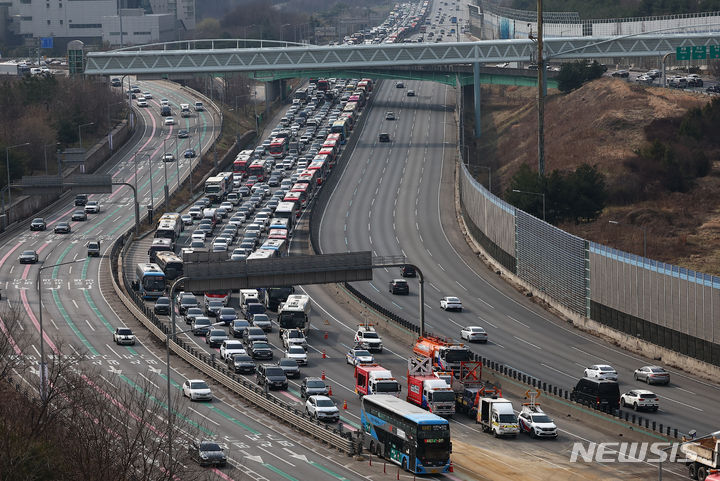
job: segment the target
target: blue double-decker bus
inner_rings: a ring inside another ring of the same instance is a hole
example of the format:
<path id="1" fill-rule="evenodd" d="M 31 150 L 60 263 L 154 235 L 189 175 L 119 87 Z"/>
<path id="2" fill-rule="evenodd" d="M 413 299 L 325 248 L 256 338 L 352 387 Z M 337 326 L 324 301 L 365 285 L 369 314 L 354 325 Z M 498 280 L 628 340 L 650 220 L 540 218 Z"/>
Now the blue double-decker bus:
<path id="1" fill-rule="evenodd" d="M 380 394 L 363 396 L 362 401 L 361 422 L 363 434 L 363 446 L 371 453 L 389 460 L 399 465 L 404 469 L 416 474 L 430 474 L 445 473 L 449 471 L 452 446 L 450 438 L 450 429 L 448 420 L 393 396 Z"/>

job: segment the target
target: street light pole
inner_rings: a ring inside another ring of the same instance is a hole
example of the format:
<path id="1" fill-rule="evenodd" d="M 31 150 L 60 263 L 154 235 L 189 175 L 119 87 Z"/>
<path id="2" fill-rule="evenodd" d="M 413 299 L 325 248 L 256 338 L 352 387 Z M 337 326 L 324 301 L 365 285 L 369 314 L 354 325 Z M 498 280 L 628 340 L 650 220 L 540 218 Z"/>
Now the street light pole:
<path id="1" fill-rule="evenodd" d="M 45 360 L 44 347 L 43 311 L 41 281 L 41 274 L 44 269 L 53 268 L 79 262 L 83 262 L 88 258 L 82 258 L 71 261 L 50 265 L 43 265 L 39 267 L 36 280 L 36 288 L 38 292 L 39 308 L 39 314 L 38 318 L 39 322 L 40 346 L 40 387 L 39 392 L 42 401 L 47 401 L 47 395 L 46 389 L 47 385 L 47 365 Z"/>
<path id="2" fill-rule="evenodd" d="M 624 225 L 631 226 L 637 228 L 642 229 L 643 235 L 643 257 L 647 259 L 647 228 L 644 226 L 640 226 L 632 224 L 625 224 L 618 221 L 613 220 L 609 220 L 608 222 L 615 225 Z"/>
<path id="3" fill-rule="evenodd" d="M 512 192 L 525 194 L 542 196 L 542 205 L 543 221 L 546 221 L 545 208 L 545 194 L 543 193 L 532 192 L 528 191 L 524 191 L 516 189 L 513 189 Z"/>
<path id="4" fill-rule="evenodd" d="M 173 479 L 172 448 L 172 430 L 173 420 L 171 404 L 171 381 L 170 358 L 170 341 L 174 342 L 177 335 L 192 331 L 192 329 L 188 329 L 176 331 L 175 293 L 175 290 L 178 285 L 189 278 L 185 276 L 178 279 L 173 283 L 169 291 L 171 320 L 171 333 L 166 336 L 166 366 L 167 388 L 167 408 L 168 430 L 168 445 L 169 467 L 169 475 L 168 479 Z M 224 324 L 224 322 L 212 323 L 210 327 Z"/>
<path id="5" fill-rule="evenodd" d="M 79 142 L 81 149 L 83 145 L 82 143 L 82 139 L 81 130 L 82 127 L 94 125 L 94 122 L 90 122 L 89 123 L 78 125 Z"/>
<path id="6" fill-rule="evenodd" d="M 9 154 L 9 150 L 18 147 L 27 146 L 31 143 L 27 142 L 26 143 L 14 145 L 12 146 L 6 147 L 6 164 L 7 176 L 8 198 L 8 211 L 12 205 L 11 192 L 11 187 L 10 189 L 11 181 L 10 177 Z"/>
<path id="7" fill-rule="evenodd" d="M 167 162 L 165 157 L 167 153 L 166 148 L 166 139 L 164 136 L 163 141 L 163 154 L 164 176 L 164 183 L 165 181 L 164 188 L 164 207 L 167 211 L 169 204 L 169 190 L 167 176 Z"/>

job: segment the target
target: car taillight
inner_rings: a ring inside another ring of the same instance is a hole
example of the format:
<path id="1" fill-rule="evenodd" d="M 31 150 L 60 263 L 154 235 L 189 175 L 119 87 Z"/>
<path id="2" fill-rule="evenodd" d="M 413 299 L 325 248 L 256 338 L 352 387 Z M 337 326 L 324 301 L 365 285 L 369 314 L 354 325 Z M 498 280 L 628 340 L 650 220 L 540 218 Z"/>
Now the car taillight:
<path id="1" fill-rule="evenodd" d="M 596 404 L 600 404 L 600 399 L 598 396 L 596 399 Z"/>

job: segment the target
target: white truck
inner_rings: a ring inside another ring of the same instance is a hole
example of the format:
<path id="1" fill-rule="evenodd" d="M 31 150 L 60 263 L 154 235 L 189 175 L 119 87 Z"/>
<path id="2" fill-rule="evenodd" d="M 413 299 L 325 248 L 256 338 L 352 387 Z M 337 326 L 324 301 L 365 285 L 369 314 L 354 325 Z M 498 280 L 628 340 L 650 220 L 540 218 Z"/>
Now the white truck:
<path id="1" fill-rule="evenodd" d="M 712 469 L 720 469 L 720 461 L 719 457 L 720 449 L 720 431 L 718 431 L 697 439 L 684 441 L 680 446 L 680 450 L 685 456 L 689 477 L 692 479 L 705 480 Z"/>
<path id="2" fill-rule="evenodd" d="M 204 192 L 207 197 L 211 199 L 212 202 L 221 202 L 225 197 L 227 193 L 229 188 L 227 180 L 224 176 L 215 176 L 207 179 L 205 183 L 205 187 Z"/>
<path id="3" fill-rule="evenodd" d="M 354 339 L 355 344 L 369 351 L 382 352 L 383 347 L 381 338 L 377 333 L 373 325 L 369 324 L 359 324 Z"/>
<path id="4" fill-rule="evenodd" d="M 511 436 L 516 437 L 520 431 L 519 422 L 514 410 L 511 402 L 505 398 L 489 397 L 484 397 L 480 399 L 479 408 L 477 414 L 477 422 L 480 423 L 483 431 L 491 433 L 496 437 L 503 436 Z"/>

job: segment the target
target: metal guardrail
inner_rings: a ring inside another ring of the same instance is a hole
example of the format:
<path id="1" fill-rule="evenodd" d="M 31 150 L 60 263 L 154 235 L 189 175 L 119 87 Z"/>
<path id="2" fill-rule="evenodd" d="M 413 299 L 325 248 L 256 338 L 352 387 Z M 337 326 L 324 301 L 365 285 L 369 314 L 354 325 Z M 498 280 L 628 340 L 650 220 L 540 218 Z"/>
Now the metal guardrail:
<path id="1" fill-rule="evenodd" d="M 350 455 L 359 451 L 359 445 L 350 432 L 346 432 L 317 421 L 310 420 L 300 411 L 271 397 L 256 385 L 228 370 L 223 363 L 219 362 L 203 351 L 198 350 L 181 340 L 170 341 L 170 349 L 180 357 L 244 399 L 306 434 Z M 110 257 L 113 287 L 117 296 L 136 319 L 161 341 L 167 344 L 170 327 L 162 322 L 144 303 L 137 293 L 122 287 L 130 285 L 122 264 L 122 259 L 130 245 L 129 239 L 131 233 L 126 233 L 113 244 Z"/>

